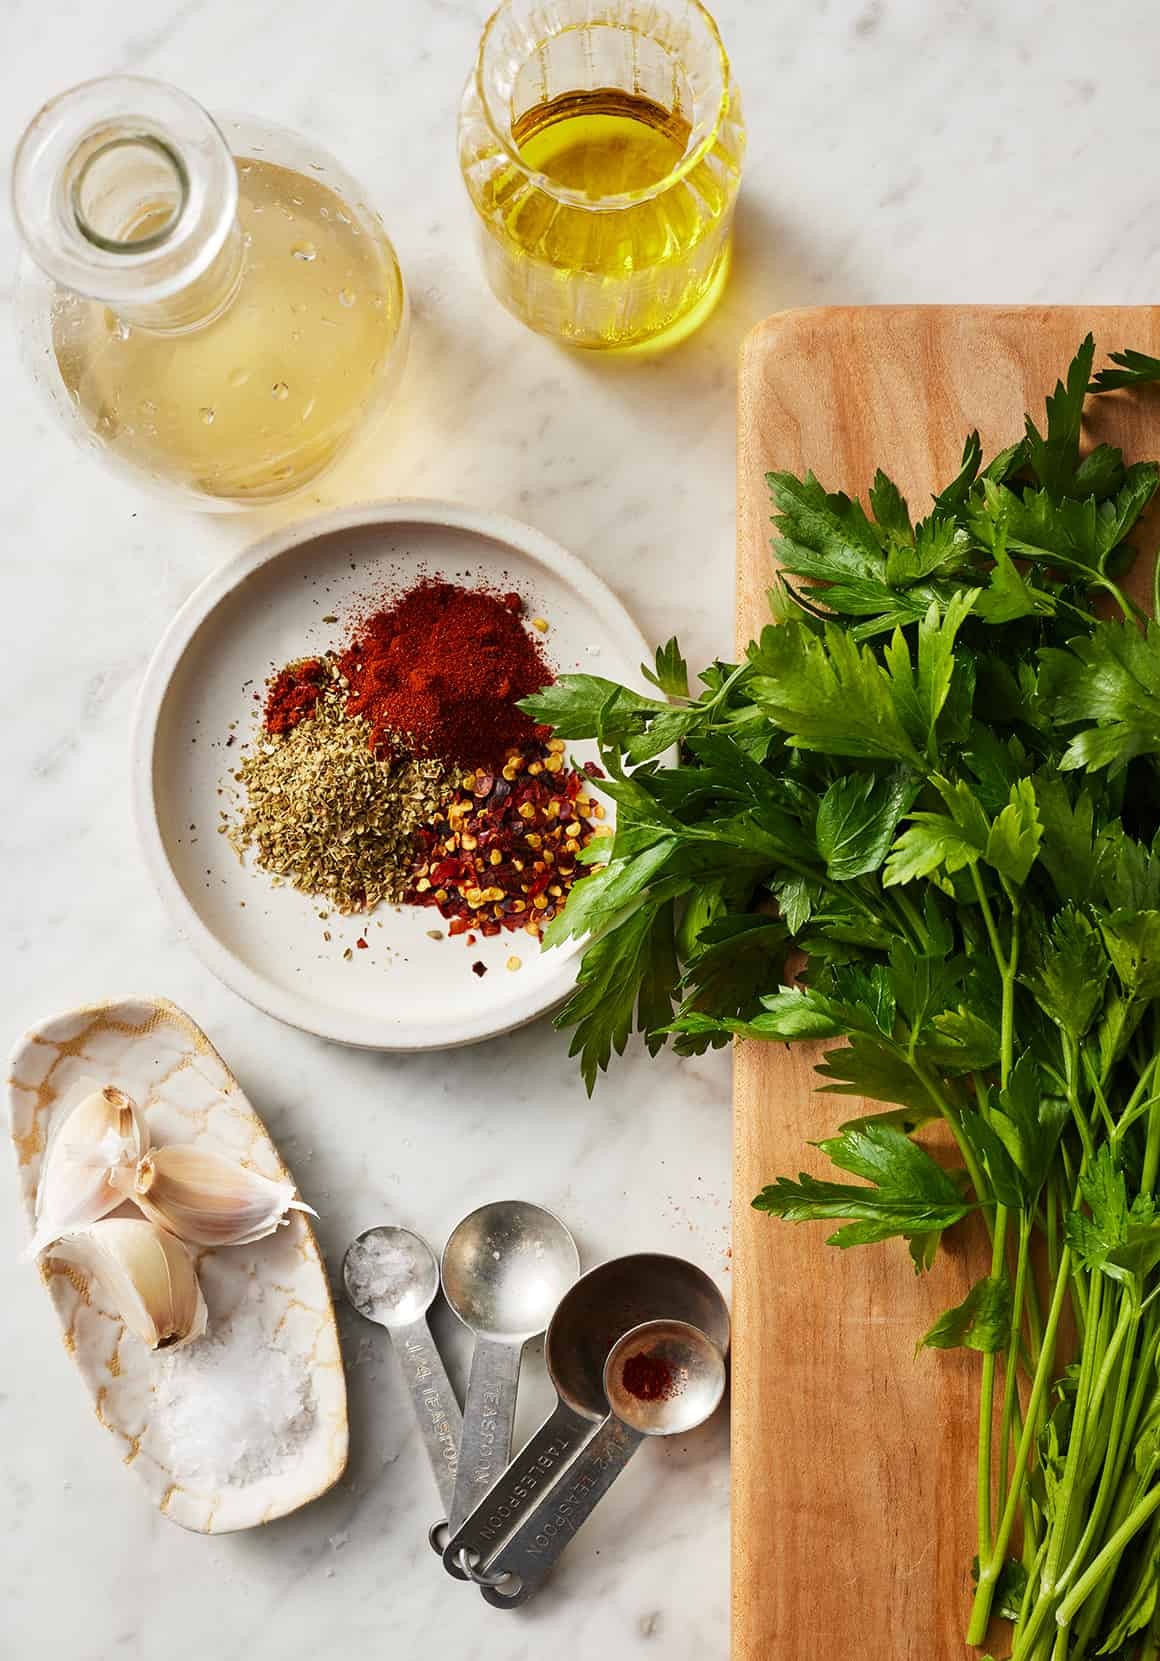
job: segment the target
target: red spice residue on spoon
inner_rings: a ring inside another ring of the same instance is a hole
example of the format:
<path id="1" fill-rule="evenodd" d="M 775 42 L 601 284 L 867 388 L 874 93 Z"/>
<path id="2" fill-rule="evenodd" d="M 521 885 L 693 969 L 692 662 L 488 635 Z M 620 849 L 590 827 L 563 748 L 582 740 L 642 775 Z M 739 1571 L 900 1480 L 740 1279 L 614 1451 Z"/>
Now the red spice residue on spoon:
<path id="1" fill-rule="evenodd" d="M 640 1353 L 630 1356 L 624 1365 L 621 1376 L 623 1387 L 629 1394 L 642 1401 L 656 1401 L 671 1398 L 680 1393 L 682 1380 L 678 1371 L 662 1356 Z"/>

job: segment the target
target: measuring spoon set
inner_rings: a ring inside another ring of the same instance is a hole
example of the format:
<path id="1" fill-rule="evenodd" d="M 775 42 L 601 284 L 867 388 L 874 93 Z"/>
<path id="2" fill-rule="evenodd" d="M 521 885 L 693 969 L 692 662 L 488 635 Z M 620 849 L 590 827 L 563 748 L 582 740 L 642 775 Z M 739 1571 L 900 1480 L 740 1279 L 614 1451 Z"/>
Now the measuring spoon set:
<path id="1" fill-rule="evenodd" d="M 494 1607 L 514 1608 L 535 1594 L 574 1535 L 645 1438 L 685 1433 L 709 1419 L 724 1394 L 730 1318 L 722 1294 L 704 1272 L 679 1258 L 641 1253 L 612 1260 L 582 1275 L 573 1236 L 554 1214 L 528 1202 L 508 1201 L 482 1206 L 455 1226 L 439 1264 L 427 1242 L 403 1227 L 375 1227 L 358 1236 L 345 1253 L 344 1276 L 348 1298 L 360 1314 L 386 1328 L 403 1369 L 408 1394 L 446 1515 L 429 1529 L 429 1541 L 453 1577 L 475 1583 Z M 525 1345 L 546 1331 L 545 1360 L 558 1405 L 513 1461 L 511 1447 L 519 1373 Z M 462 1413 L 427 1323 L 427 1313 L 441 1285 L 450 1308 L 476 1338 Z M 634 1368 L 664 1387 L 631 1388 Z"/>

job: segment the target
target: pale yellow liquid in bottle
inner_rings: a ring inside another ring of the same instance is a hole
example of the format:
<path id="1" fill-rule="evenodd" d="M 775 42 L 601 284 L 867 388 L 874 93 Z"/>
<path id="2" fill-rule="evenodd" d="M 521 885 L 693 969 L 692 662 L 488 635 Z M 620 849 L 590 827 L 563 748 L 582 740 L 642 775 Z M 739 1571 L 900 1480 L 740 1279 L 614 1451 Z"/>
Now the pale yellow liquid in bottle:
<path id="1" fill-rule="evenodd" d="M 499 260 L 493 279 L 532 326 L 612 349 L 668 331 L 725 279 L 728 253 L 723 171 L 707 156 L 673 185 L 665 184 L 684 157 L 691 132 L 686 118 L 642 96 L 608 88 L 563 95 L 529 110 L 513 126 L 512 138 L 525 168 L 585 198 L 576 202 L 562 200 L 515 165 L 497 171 L 486 187 L 481 209 L 496 241 Z M 640 201 L 611 207 L 600 204 L 636 191 L 646 193 Z"/>
<path id="2" fill-rule="evenodd" d="M 403 288 L 391 246 L 322 182 L 256 158 L 240 158 L 238 218 L 245 243 L 241 285 L 231 304 L 213 321 L 180 334 L 163 334 L 124 323 L 100 302 L 62 294 L 53 315 L 52 343 L 64 386 L 95 435 L 121 457 L 159 478 L 219 498 L 254 501 L 280 496 L 309 482 L 334 458 L 379 398 L 403 319 Z"/>

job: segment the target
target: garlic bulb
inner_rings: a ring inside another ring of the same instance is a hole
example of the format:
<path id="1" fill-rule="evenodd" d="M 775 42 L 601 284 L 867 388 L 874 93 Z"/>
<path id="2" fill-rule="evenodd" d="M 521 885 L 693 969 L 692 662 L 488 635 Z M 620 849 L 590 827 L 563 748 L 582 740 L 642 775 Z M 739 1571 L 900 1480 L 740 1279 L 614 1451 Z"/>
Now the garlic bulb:
<path id="1" fill-rule="evenodd" d="M 123 1195 L 111 1179 L 116 1171 L 131 1171 L 148 1148 L 148 1129 L 135 1103 L 123 1092 L 112 1086 L 92 1090 L 66 1115 L 50 1144 L 37 1192 L 36 1229 L 24 1257 L 34 1257 L 61 1235 L 101 1219 L 121 1203 Z"/>
<path id="2" fill-rule="evenodd" d="M 67 1236 L 54 1248 L 53 1255 L 91 1274 L 129 1331 L 142 1340 L 150 1349 L 178 1348 L 204 1335 L 207 1323 L 207 1311 L 191 1255 L 180 1241 L 142 1219 L 103 1219 Z"/>
<path id="3" fill-rule="evenodd" d="M 144 1155 L 134 1173 L 122 1168 L 115 1176 L 121 1193 L 130 1199 L 156 1224 L 192 1244 L 210 1247 L 251 1244 L 275 1232 L 292 1208 L 316 1214 L 296 1196 L 293 1182 L 271 1180 L 225 1156 L 188 1145 L 168 1145 Z"/>

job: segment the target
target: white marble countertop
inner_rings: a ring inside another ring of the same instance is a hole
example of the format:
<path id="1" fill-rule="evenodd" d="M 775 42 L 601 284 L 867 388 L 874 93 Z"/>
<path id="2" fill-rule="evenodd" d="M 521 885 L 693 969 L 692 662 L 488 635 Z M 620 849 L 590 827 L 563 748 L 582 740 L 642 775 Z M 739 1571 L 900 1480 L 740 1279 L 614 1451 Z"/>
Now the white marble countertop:
<path id="1" fill-rule="evenodd" d="M 416 306 L 412 353 L 389 441 L 282 516 L 366 494 L 442 495 L 521 516 L 575 550 L 613 585 L 651 637 L 678 631 L 693 662 L 731 649 L 734 360 L 745 329 L 769 311 L 806 303 L 895 301 L 1147 301 L 1159 298 L 1160 186 L 1155 171 L 1160 25 L 1144 0 L 1109 0 L 1098 17 L 1076 0 L 1028 0 L 1015 19 L 1001 0 L 717 0 L 751 131 L 735 276 L 719 312 L 691 343 L 645 365 L 572 357 L 522 330 L 489 296 L 478 268 L 454 149 L 455 111 L 487 0 L 279 0 L 121 0 L 59 6 L 0 0 L 0 155 L 46 96 L 89 76 L 119 68 L 176 80 L 213 110 L 243 109 L 314 135 L 368 185 L 396 242 Z M 36 1016 L 125 990 L 167 994 L 201 1021 L 251 1095 L 324 1215 L 320 1233 L 333 1267 L 354 1231 L 393 1218 L 437 1239 L 473 1203 L 514 1190 L 554 1207 L 575 1227 L 586 1262 L 643 1247 L 687 1253 L 728 1284 L 729 1072 L 725 1056 L 683 1063 L 632 1056 L 588 1102 L 562 1040 L 545 1024 L 473 1050 L 406 1059 L 345 1052 L 276 1025 L 217 985 L 174 936 L 138 864 L 130 819 L 126 734 L 135 688 L 159 632 L 204 573 L 278 517 L 199 518 L 153 504 L 82 458 L 51 425 L 21 375 L 10 327 L 0 328 L 0 449 L 5 496 L 2 735 L 3 1003 L 9 1040 Z M 393 1364 L 371 1334 L 348 1327 L 354 1451 L 346 1480 L 328 1497 L 267 1531 L 212 1540 L 184 1534 L 152 1512 L 90 1414 L 33 1271 L 14 1262 L 22 1237 L 11 1177 L 0 1217 L 0 1289 L 6 1321 L 0 1460 L 4 1506 L 0 1617 L 11 1652 L 46 1661 L 303 1661 L 362 1653 L 534 1661 L 550 1655 L 716 1661 L 728 1654 L 728 1480 L 725 1425 L 644 1452 L 572 1549 L 550 1590 L 518 1616 L 494 1611 L 445 1576 L 424 1541 L 434 1497 Z M 529 1428 L 549 1398 L 539 1362 L 529 1368 L 520 1419 Z M 14 255 L 10 225 L 0 217 L 0 268 L 6 286 Z"/>

